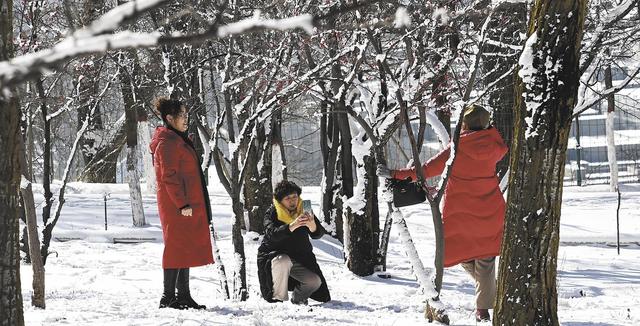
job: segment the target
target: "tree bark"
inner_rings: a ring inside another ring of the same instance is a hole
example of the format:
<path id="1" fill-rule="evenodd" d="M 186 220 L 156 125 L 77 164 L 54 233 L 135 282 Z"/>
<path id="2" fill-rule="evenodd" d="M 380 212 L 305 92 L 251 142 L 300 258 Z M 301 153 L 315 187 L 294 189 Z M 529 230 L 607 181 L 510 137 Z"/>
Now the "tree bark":
<path id="1" fill-rule="evenodd" d="M 50 122 L 47 118 L 48 114 L 48 110 L 42 80 L 38 79 L 35 84 L 40 100 L 41 100 L 40 107 L 41 116 L 43 120 L 43 132 L 44 136 L 43 153 L 43 179 L 42 181 L 44 193 L 44 201 L 42 209 L 42 215 L 43 225 L 47 224 L 51 216 L 52 201 L 53 195 L 50 188 L 51 184 L 51 131 Z"/>
<path id="2" fill-rule="evenodd" d="M 240 160 L 240 147 L 231 153 L 231 172 L 229 184 L 231 188 L 230 196 L 232 200 L 232 210 L 234 214 L 234 220 L 232 226 L 232 241 L 234 249 L 234 256 L 236 264 L 233 274 L 234 299 L 244 301 L 248 300 L 248 294 L 246 278 L 246 258 L 244 248 L 244 239 L 241 232 L 244 222 L 244 209 L 240 199 L 241 193 L 241 176 L 241 172 L 239 164 Z M 227 123 L 227 130 L 229 134 L 229 142 L 236 143 L 236 137 L 234 129 L 233 112 L 233 107 L 230 94 L 225 91 L 225 107 Z M 224 175 L 221 170 L 217 172 L 222 181 Z M 219 162 L 218 166 L 222 166 L 226 162 Z M 215 159 L 221 159 L 218 155 Z"/>
<path id="3" fill-rule="evenodd" d="M 322 108 L 321 124 L 320 128 L 321 138 L 321 149 L 323 160 L 323 181 L 321 185 L 322 197 L 322 203 L 321 207 L 324 222 L 330 228 L 329 232 L 340 241 L 343 241 L 342 232 L 338 232 L 338 224 L 335 218 L 339 214 L 336 214 L 336 204 L 334 200 L 337 194 L 337 190 L 335 186 L 336 166 L 337 166 L 339 147 L 339 130 L 335 122 L 335 115 L 326 113 L 327 108 L 324 104 Z"/>
<path id="4" fill-rule="evenodd" d="M 514 139 L 511 156 L 509 193 L 506 208 L 504 237 L 502 243 L 498 282 L 498 290 L 493 325 L 558 325 L 556 277 L 560 219 L 565 158 L 573 108 L 577 100 L 579 72 L 580 47 L 587 4 L 587 0 L 570 0 L 566 1 L 538 0 L 533 6 L 528 31 L 529 37 L 520 60 L 520 68 L 516 94 L 523 94 L 516 98 Z"/>
<path id="5" fill-rule="evenodd" d="M 245 206 L 248 212 L 249 222 L 248 231 L 256 232 L 260 234 L 264 233 L 263 219 L 265 214 L 269 207 L 266 203 L 270 203 L 272 198 L 272 184 L 271 180 L 272 158 L 270 137 L 266 135 L 264 125 L 258 128 L 258 135 L 252 149 L 248 150 L 248 154 L 247 162 L 248 166 L 247 177 L 245 178 L 244 189 Z"/>
<path id="6" fill-rule="evenodd" d="M 4 127 L 0 129 L 0 152 L 4 153 L 0 157 L 0 292 L 2 299 L 0 303 L 0 326 L 24 325 L 20 279 L 19 228 L 19 188 L 20 178 L 19 169 L 18 146 L 20 140 L 19 125 L 20 115 L 16 98 L 1 98 L 0 103 L 0 121 L 4 121 Z M 11 25 L 6 23 L 6 13 L 2 12 L 0 16 L 0 26 L 11 29 Z M 7 5 L 3 0 L 0 4 L 5 11 Z M 5 38 L 6 34 L 2 33 L 3 42 L 12 38 Z"/>
<path id="7" fill-rule="evenodd" d="M 91 156 L 91 160 L 86 163 L 83 171 L 79 179 L 81 181 L 91 183 L 116 183 L 116 169 L 118 156 L 126 142 L 127 137 L 126 132 L 125 123 L 117 123 L 115 127 L 116 130 L 112 137 L 104 143 L 102 147 L 98 148 L 96 153 Z"/>
<path id="8" fill-rule="evenodd" d="M 344 217 L 345 229 L 349 231 L 345 235 L 349 238 L 344 244 L 349 247 L 345 250 L 346 258 L 346 263 L 349 270 L 355 274 L 361 276 L 365 276 L 373 274 L 376 265 L 378 261 L 377 253 L 379 242 L 378 236 L 379 230 L 379 219 L 377 189 L 376 163 L 372 150 L 368 156 L 363 157 L 363 161 L 357 163 L 358 176 L 364 178 L 364 180 L 358 180 L 358 185 L 359 194 L 355 194 L 356 198 L 363 195 L 364 207 L 354 210 L 353 206 L 360 204 L 347 201 Z"/>
<path id="9" fill-rule="evenodd" d="M 616 154 L 615 135 L 615 94 L 610 94 L 607 98 L 606 136 L 607 142 L 607 155 L 610 171 L 610 192 L 618 192 L 618 167 Z M 611 65 L 609 63 L 605 69 L 605 89 L 609 89 L 613 87 L 612 78 Z"/>
<path id="10" fill-rule="evenodd" d="M 127 150 L 127 159 L 126 163 L 127 169 L 127 178 L 128 182 L 133 221 L 133 226 L 140 227 L 146 225 L 140 186 L 140 179 L 138 167 L 138 125 L 138 114 L 137 109 L 139 105 L 136 101 L 135 90 L 133 85 L 133 81 L 128 71 L 120 71 L 119 77 L 121 90 L 125 112 L 125 122 Z M 138 70 L 134 65 L 133 74 L 137 75 Z M 120 64 L 126 66 L 125 60 L 120 60 Z M 122 54 L 119 59 L 124 59 L 126 55 Z"/>
<path id="11" fill-rule="evenodd" d="M 20 188 L 24 206 L 27 232 L 30 261 L 33 271 L 32 285 L 33 291 L 31 302 L 33 306 L 44 309 L 46 308 L 45 299 L 45 272 L 42 257 L 40 254 L 40 246 L 39 235 L 37 227 L 37 221 L 34 198 L 31 179 L 25 179 L 29 172 L 25 149 L 24 143 L 21 143 L 20 154 L 20 168 L 22 172 L 22 180 Z"/>
<path id="12" fill-rule="evenodd" d="M 96 101 L 95 97 L 99 92 L 99 79 L 100 73 L 104 59 L 99 59 L 93 55 L 76 63 L 74 74 L 74 89 L 78 89 L 78 102 L 80 105 L 78 108 L 77 128 L 80 129 L 85 119 L 89 114 Z M 91 118 L 89 128 L 81 140 L 80 149 L 84 163 L 87 164 L 92 161 L 108 163 L 107 161 L 102 161 L 101 157 L 97 156 L 100 144 L 96 141 L 104 131 L 100 110 L 97 110 Z M 105 0 L 84 0 L 82 4 L 82 11 L 80 22 L 80 26 L 87 26 L 100 16 L 105 7 Z M 111 173 L 101 174 L 93 174 L 91 179 L 85 180 L 89 182 L 115 182 L 116 164 L 108 164 L 103 168 L 110 170 Z M 113 180 L 109 177 L 113 174 Z"/>
<path id="13" fill-rule="evenodd" d="M 275 186 L 280 181 L 288 179 L 287 172 L 287 163 L 285 149 L 282 134 L 282 110 L 278 110 L 272 115 L 271 138 L 272 162 L 272 185 Z"/>
<path id="14" fill-rule="evenodd" d="M 0 132 L 0 158 L 0 299 L 0 326 L 24 326 L 23 305 L 21 292 L 20 273 L 19 234 L 19 199 L 18 195 L 20 182 L 19 145 L 21 141 L 20 126 L 20 112 L 16 98 L 4 91 L 0 96 L 0 121 L 4 122 Z M 0 0 L 0 61 L 8 61 L 13 53 L 13 16 L 13 0 Z M 15 90 L 9 90 L 12 94 Z"/>
<path id="15" fill-rule="evenodd" d="M 151 193 L 155 193 L 157 189 L 157 185 L 154 167 L 153 166 L 153 158 L 149 149 L 151 142 L 149 122 L 146 118 L 145 120 L 139 122 L 138 127 L 138 135 L 140 143 L 140 150 L 142 154 L 144 169 L 144 174 L 147 187 L 147 191 Z"/>

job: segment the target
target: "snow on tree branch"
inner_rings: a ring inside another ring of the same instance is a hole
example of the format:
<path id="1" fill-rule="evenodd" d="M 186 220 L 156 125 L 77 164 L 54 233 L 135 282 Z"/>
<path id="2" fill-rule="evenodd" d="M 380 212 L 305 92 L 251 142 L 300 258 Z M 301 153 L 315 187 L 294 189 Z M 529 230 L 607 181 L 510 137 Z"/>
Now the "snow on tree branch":
<path id="1" fill-rule="evenodd" d="M 608 15 L 603 19 L 601 23 L 596 29 L 593 36 L 588 44 L 584 45 L 581 51 L 583 53 L 580 64 L 580 68 L 579 70 L 581 74 L 585 72 L 590 64 L 592 63 L 603 44 L 603 40 L 607 37 L 610 32 L 610 28 L 613 26 L 628 14 L 633 8 L 637 6 L 640 0 L 626 0 L 621 3 L 609 11 Z"/>
<path id="2" fill-rule="evenodd" d="M 148 33 L 124 31 L 113 34 L 103 34 L 117 29 L 127 22 L 133 20 L 149 10 L 159 7 L 165 0 L 139 0 L 121 5 L 106 13 L 88 27 L 83 28 L 51 48 L 17 57 L 10 61 L 0 62 L 0 88 L 8 87 L 32 78 L 40 76 L 49 70 L 57 67 L 61 64 L 77 57 L 113 50 L 136 48 L 153 47 L 172 44 L 199 43 L 219 38 L 255 31 L 276 29 L 280 30 L 301 29 L 310 32 L 324 20 L 340 14 L 367 6 L 380 1 L 376 0 L 362 2 L 351 5 L 345 5 L 334 8 L 323 14 L 316 16 L 306 14 L 280 19 L 261 19 L 256 16 L 226 25 L 218 25 L 217 21 L 210 25 L 201 33 L 183 35 L 179 33 L 164 35 L 157 31 Z"/>
<path id="3" fill-rule="evenodd" d="M 254 16 L 250 18 L 245 19 L 238 22 L 229 24 L 218 28 L 218 37 L 222 38 L 227 36 L 240 34 L 256 30 L 264 30 L 269 29 L 285 31 L 286 30 L 301 29 L 310 34 L 314 34 L 313 16 L 309 14 L 305 14 L 288 18 L 280 19 L 264 19 L 260 17 L 260 11 L 255 11 Z"/>
<path id="4" fill-rule="evenodd" d="M 616 86 L 607 89 L 600 93 L 595 95 L 588 98 L 583 97 L 579 104 L 574 108 L 573 115 L 574 117 L 580 114 L 607 97 L 612 94 L 614 94 L 625 88 L 628 84 L 640 74 L 640 65 L 636 67 L 635 66 L 635 70 Z"/>
<path id="5" fill-rule="evenodd" d="M 135 21 L 137 18 L 146 13 L 169 3 L 169 0 L 134 0 L 118 6 L 106 13 L 94 21 L 88 26 L 75 32 L 73 37 L 78 39 L 85 38 L 108 33 L 112 33 L 122 26 L 129 22 Z"/>

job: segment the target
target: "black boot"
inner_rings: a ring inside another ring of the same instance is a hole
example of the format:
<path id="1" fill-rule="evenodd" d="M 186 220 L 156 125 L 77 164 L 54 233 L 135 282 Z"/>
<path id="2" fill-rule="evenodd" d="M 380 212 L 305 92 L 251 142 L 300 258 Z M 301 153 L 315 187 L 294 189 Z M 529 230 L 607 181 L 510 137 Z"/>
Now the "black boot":
<path id="1" fill-rule="evenodd" d="M 190 294 L 189 285 L 189 268 L 184 268 L 179 270 L 177 282 L 176 286 L 178 291 L 177 300 L 179 305 L 185 309 L 189 308 L 198 309 L 206 309 L 206 306 L 200 305 L 194 301 Z"/>
<path id="2" fill-rule="evenodd" d="M 180 309 L 175 293 L 176 283 L 178 275 L 179 269 L 164 269 L 164 281 L 163 279 L 164 287 L 164 291 L 162 297 L 160 301 L 159 308 L 169 308 Z"/>

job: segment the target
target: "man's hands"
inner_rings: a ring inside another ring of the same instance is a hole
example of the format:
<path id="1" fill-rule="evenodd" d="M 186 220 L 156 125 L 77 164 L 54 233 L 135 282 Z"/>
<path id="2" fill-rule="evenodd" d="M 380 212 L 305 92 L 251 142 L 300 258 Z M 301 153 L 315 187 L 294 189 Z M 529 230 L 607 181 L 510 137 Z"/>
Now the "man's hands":
<path id="1" fill-rule="evenodd" d="M 303 226 L 307 226 L 310 232 L 315 232 L 317 228 L 314 217 L 309 212 L 305 212 L 297 218 L 290 224 L 289 225 L 289 229 L 292 233 L 293 232 L 298 228 Z"/>
<path id="2" fill-rule="evenodd" d="M 392 178 L 392 170 L 390 170 L 387 166 L 382 164 L 378 164 L 377 166 L 376 173 L 379 177 L 388 178 Z"/>
<path id="3" fill-rule="evenodd" d="M 187 207 L 182 208 L 180 212 L 182 216 L 191 216 L 193 215 L 193 211 L 191 207 L 187 206 Z"/>

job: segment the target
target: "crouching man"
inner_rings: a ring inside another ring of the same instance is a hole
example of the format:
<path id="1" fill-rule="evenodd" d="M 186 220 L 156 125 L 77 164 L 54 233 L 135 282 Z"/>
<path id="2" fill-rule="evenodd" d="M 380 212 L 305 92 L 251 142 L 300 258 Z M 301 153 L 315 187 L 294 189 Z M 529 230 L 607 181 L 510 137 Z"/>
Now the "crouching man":
<path id="1" fill-rule="evenodd" d="M 258 250 L 257 262 L 260 287 L 263 298 L 269 302 L 283 302 L 289 299 L 289 291 L 293 291 L 291 302 L 295 304 L 306 304 L 309 297 L 317 301 L 326 302 L 330 300 L 330 294 L 324 277 L 317 263 L 309 237 L 316 239 L 321 238 L 325 232 L 316 217 L 310 212 L 303 212 L 302 198 L 300 198 L 301 188 L 292 182 L 283 181 L 275 185 L 273 203 L 265 215 L 264 220 L 265 235 Z"/>

